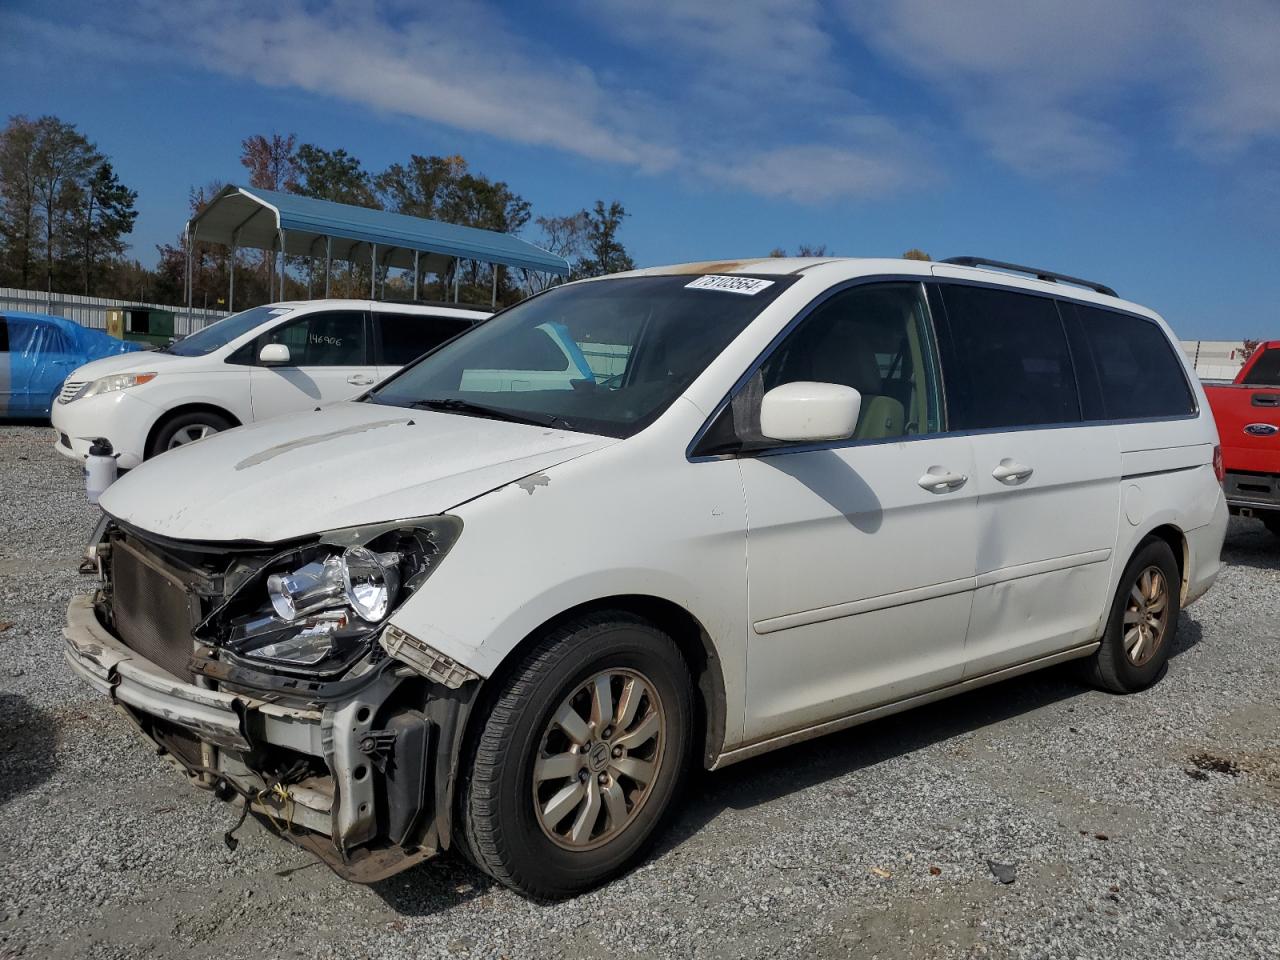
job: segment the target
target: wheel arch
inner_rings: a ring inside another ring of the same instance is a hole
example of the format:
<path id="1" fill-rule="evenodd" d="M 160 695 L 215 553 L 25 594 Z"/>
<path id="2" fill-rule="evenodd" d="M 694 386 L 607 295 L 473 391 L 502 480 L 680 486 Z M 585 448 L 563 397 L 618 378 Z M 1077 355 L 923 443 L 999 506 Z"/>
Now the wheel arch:
<path id="1" fill-rule="evenodd" d="M 148 432 L 144 448 L 144 454 L 148 459 L 152 454 L 153 447 L 159 433 L 175 417 L 190 413 L 203 412 L 215 414 L 226 419 L 234 426 L 241 426 L 242 422 L 236 415 L 226 408 L 213 403 L 203 402 L 191 402 L 182 404 L 166 410 L 157 417 Z"/>
<path id="2" fill-rule="evenodd" d="M 504 679 L 519 663 L 527 651 L 551 630 L 568 621 L 587 614 L 613 610 L 632 614 L 649 622 L 672 638 L 684 657 L 694 684 L 695 724 L 695 743 L 702 740 L 702 766 L 709 768 L 723 750 L 727 717 L 727 701 L 721 659 L 711 635 L 692 613 L 675 602 L 657 596 L 638 594 L 622 594 L 603 597 L 580 603 L 564 610 L 535 627 L 505 655 L 497 668 L 483 682 L 479 696 L 478 705 L 500 688 Z M 471 711 L 464 736 L 470 740 L 473 727 L 483 723 L 484 709 Z"/>
<path id="3" fill-rule="evenodd" d="M 1189 591 L 1190 567 L 1189 547 L 1187 539 L 1183 531 L 1173 523 L 1164 523 L 1147 532 L 1135 547 L 1134 552 L 1140 549 L 1141 543 L 1149 538 L 1163 541 L 1170 547 L 1177 565 L 1180 583 L 1179 600 L 1184 601 Z"/>

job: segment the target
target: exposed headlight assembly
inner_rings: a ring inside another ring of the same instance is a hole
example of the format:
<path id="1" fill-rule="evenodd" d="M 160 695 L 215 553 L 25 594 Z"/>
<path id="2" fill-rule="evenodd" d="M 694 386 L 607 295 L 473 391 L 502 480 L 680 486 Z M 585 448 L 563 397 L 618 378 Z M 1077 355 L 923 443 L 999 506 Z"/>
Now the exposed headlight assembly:
<path id="1" fill-rule="evenodd" d="M 113 392 L 145 384 L 155 378 L 157 374 L 153 372 L 141 372 L 139 373 L 123 373 L 115 374 L 89 381 L 78 392 L 73 400 L 83 399 L 106 393 Z"/>
<path id="2" fill-rule="evenodd" d="M 226 603 L 195 630 L 198 637 L 212 641 L 243 658 L 314 672 L 341 671 L 370 646 L 371 640 L 397 606 L 423 584 L 455 542 L 463 526 L 457 517 L 443 516 L 323 534 L 315 545 L 293 549 L 271 559 L 233 593 Z"/>

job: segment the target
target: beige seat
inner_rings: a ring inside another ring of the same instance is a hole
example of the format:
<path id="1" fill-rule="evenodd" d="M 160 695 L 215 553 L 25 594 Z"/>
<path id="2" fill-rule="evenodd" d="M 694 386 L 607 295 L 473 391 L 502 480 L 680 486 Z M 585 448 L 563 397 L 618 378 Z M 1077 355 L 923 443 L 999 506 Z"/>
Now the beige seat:
<path id="1" fill-rule="evenodd" d="M 851 324 L 835 323 L 825 334 L 813 354 L 811 379 L 819 382 L 836 383 L 854 387 L 862 396 L 861 409 L 854 435 L 854 439 L 869 440 L 896 437 L 904 434 L 905 410 L 901 401 L 882 393 L 883 381 L 874 356 L 866 344 L 860 342 Z"/>

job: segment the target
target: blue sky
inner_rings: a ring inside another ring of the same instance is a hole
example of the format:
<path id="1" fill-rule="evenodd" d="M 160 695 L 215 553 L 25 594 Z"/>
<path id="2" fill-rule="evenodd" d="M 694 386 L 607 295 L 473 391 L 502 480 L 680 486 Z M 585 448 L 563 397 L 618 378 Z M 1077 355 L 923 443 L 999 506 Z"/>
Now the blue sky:
<path id="1" fill-rule="evenodd" d="M 810 242 L 845 255 L 896 255 L 915 245 L 934 255 L 981 254 L 1098 279 L 1162 312 L 1182 337 L 1277 336 L 1280 314 L 1280 4 L 1269 0 L 1174 5 L 1161 0 L 1100 0 L 939 3 L 922 0 L 749 0 L 701 5 L 677 0 L 565 0 L 556 4 L 249 2 L 50 3 L 6 0 L 0 14 L 0 113 L 54 114 L 75 124 L 115 161 L 120 177 L 140 194 L 133 252 L 145 262 L 180 231 L 191 185 L 244 179 L 237 157 L 243 136 L 279 131 L 328 148 L 344 147 L 376 171 L 413 153 L 462 153 L 479 172 L 508 182 L 542 214 L 568 213 L 600 198 L 621 200 L 631 214 L 621 236 L 639 265 L 757 254 Z"/>

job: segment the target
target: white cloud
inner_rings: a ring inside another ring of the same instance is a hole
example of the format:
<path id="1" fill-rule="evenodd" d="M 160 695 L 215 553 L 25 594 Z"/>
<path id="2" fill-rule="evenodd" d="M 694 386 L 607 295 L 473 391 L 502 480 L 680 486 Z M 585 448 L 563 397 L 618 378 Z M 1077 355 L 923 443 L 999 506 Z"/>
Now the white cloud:
<path id="1" fill-rule="evenodd" d="M 1075 0 L 1069 4 L 1051 0 L 971 0 L 962 4 L 939 4 L 926 0 L 843 0 L 849 24 L 894 67 L 931 83 L 969 130 L 995 158 L 1025 174 L 1100 173 L 1123 164 L 1134 140 L 1128 120 L 1140 111 L 1151 111 L 1201 153 L 1232 152 L 1280 135 L 1280 8 L 1267 0 L 1244 0 L 1231 4 L 1169 4 L 1162 0 Z"/>

